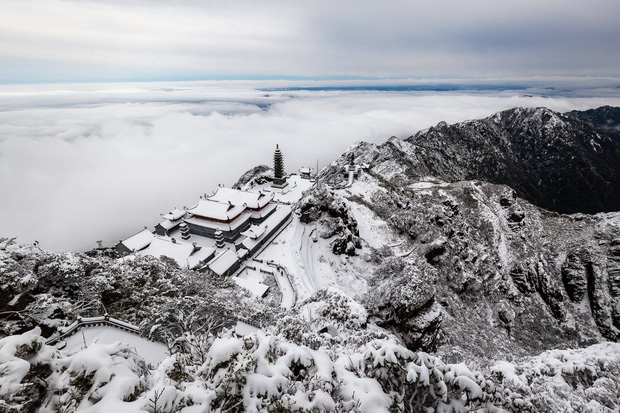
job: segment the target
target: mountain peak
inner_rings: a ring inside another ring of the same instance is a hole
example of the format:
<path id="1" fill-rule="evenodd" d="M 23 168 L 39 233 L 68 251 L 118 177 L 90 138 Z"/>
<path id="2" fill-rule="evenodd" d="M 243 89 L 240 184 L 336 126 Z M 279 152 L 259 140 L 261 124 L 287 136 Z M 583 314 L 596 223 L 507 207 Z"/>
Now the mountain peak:
<path id="1" fill-rule="evenodd" d="M 408 166 L 400 178 L 431 175 L 449 181 L 476 179 L 512 186 L 520 196 L 541 207 L 561 213 L 571 213 L 578 212 L 591 213 L 620 210 L 620 145 L 594 130 L 588 125 L 567 115 L 558 113 L 544 107 L 530 108 L 517 107 L 496 113 L 486 118 L 448 125 L 444 121 L 405 140 L 413 146 L 415 154 L 406 158 Z"/>

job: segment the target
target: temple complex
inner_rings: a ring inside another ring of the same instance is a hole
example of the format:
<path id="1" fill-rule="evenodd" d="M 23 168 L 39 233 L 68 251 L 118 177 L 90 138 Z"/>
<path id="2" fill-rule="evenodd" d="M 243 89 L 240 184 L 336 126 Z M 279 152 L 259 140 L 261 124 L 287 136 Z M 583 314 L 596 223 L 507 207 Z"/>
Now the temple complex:
<path id="1" fill-rule="evenodd" d="M 291 201 L 296 201 L 301 195 L 302 189 L 310 186 L 310 182 L 302 184 L 302 180 L 299 176 L 285 177 L 282 154 L 277 144 L 274 156 L 274 177 L 272 181 L 247 190 L 234 189 L 221 186 L 211 195 L 203 194 L 195 205 L 181 209 L 175 207 L 169 212 L 162 215 L 162 220 L 156 224 L 153 232 L 145 229 L 118 243 L 116 249 L 122 255 L 166 257 L 173 259 L 180 267 L 210 272 L 220 276 L 228 276 L 238 270 L 243 262 L 269 243 L 280 230 L 289 223 L 292 215 Z M 291 179 L 294 185 L 289 186 L 287 179 Z"/>

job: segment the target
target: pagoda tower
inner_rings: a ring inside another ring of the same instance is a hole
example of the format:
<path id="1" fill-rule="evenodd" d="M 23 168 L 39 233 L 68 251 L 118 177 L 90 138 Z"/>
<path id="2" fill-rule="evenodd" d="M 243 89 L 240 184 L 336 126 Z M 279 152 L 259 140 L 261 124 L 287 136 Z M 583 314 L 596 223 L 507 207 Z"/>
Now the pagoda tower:
<path id="1" fill-rule="evenodd" d="M 190 231 L 188 225 L 184 222 L 179 225 L 182 239 L 187 240 L 190 238 Z"/>
<path id="2" fill-rule="evenodd" d="M 289 184 L 286 180 L 284 168 L 283 157 L 278 145 L 277 143 L 274 155 L 274 177 L 272 187 L 279 188 L 283 188 Z"/>
<path id="3" fill-rule="evenodd" d="M 214 236 L 216 243 L 216 247 L 219 248 L 223 248 L 225 244 L 224 243 L 224 235 L 222 231 L 218 229 L 215 233 Z"/>

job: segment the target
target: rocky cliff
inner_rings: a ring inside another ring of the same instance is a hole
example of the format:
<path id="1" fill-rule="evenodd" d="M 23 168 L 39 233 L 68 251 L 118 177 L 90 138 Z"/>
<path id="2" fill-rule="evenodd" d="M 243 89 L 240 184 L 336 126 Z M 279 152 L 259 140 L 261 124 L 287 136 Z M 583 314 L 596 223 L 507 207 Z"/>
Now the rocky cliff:
<path id="1" fill-rule="evenodd" d="M 546 349 L 581 346 L 606 339 L 617 341 L 620 335 L 620 213 L 562 215 L 536 206 L 519 196 L 519 191 L 506 185 L 483 182 L 495 171 L 515 173 L 516 187 L 537 189 L 549 185 L 566 174 L 562 165 L 567 156 L 574 156 L 587 163 L 575 163 L 570 173 L 588 180 L 597 176 L 606 184 L 614 180 L 619 164 L 613 167 L 605 153 L 617 154 L 617 145 L 609 139 L 546 109 L 514 109 L 484 119 L 451 126 L 441 124 L 404 141 L 394 138 L 381 145 L 358 143 L 322 173 L 322 186 L 312 191 L 330 191 L 330 197 L 308 194 L 314 201 L 327 198 L 326 205 L 313 207 L 327 216 L 339 216 L 343 229 L 334 233 L 356 235 L 350 222 L 372 219 L 385 224 L 396 236 L 372 247 L 361 235 L 361 248 L 344 252 L 361 256 L 370 251 L 373 257 L 367 268 L 372 274 L 364 302 L 373 320 L 400 335 L 411 349 L 439 350 L 446 359 L 506 357 L 535 353 Z M 342 171 L 352 156 L 362 168 L 359 179 L 348 188 Z M 343 213 L 329 210 L 340 203 L 346 206 L 352 219 L 342 219 Z M 547 160 L 534 169 L 534 164 L 543 156 L 532 152 L 542 148 Z M 508 129 L 531 132 L 509 136 L 500 130 Z M 526 142 L 516 143 L 516 135 Z M 517 178 L 517 167 L 524 168 Z M 600 168 L 595 155 L 602 159 Z M 552 138 L 553 130 L 561 135 Z"/>

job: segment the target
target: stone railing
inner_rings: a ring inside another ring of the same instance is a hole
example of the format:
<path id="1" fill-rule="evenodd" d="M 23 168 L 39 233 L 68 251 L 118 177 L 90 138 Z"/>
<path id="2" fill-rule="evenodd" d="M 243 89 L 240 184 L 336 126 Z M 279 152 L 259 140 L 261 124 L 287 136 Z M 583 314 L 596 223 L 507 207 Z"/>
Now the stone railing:
<path id="1" fill-rule="evenodd" d="M 56 334 L 49 338 L 46 342 L 46 344 L 52 345 L 71 336 L 82 328 L 102 326 L 109 326 L 121 329 L 135 334 L 139 334 L 139 328 L 136 326 L 111 317 L 107 313 L 103 316 L 95 317 L 78 317 L 78 319 L 70 325 L 64 328 Z"/>

